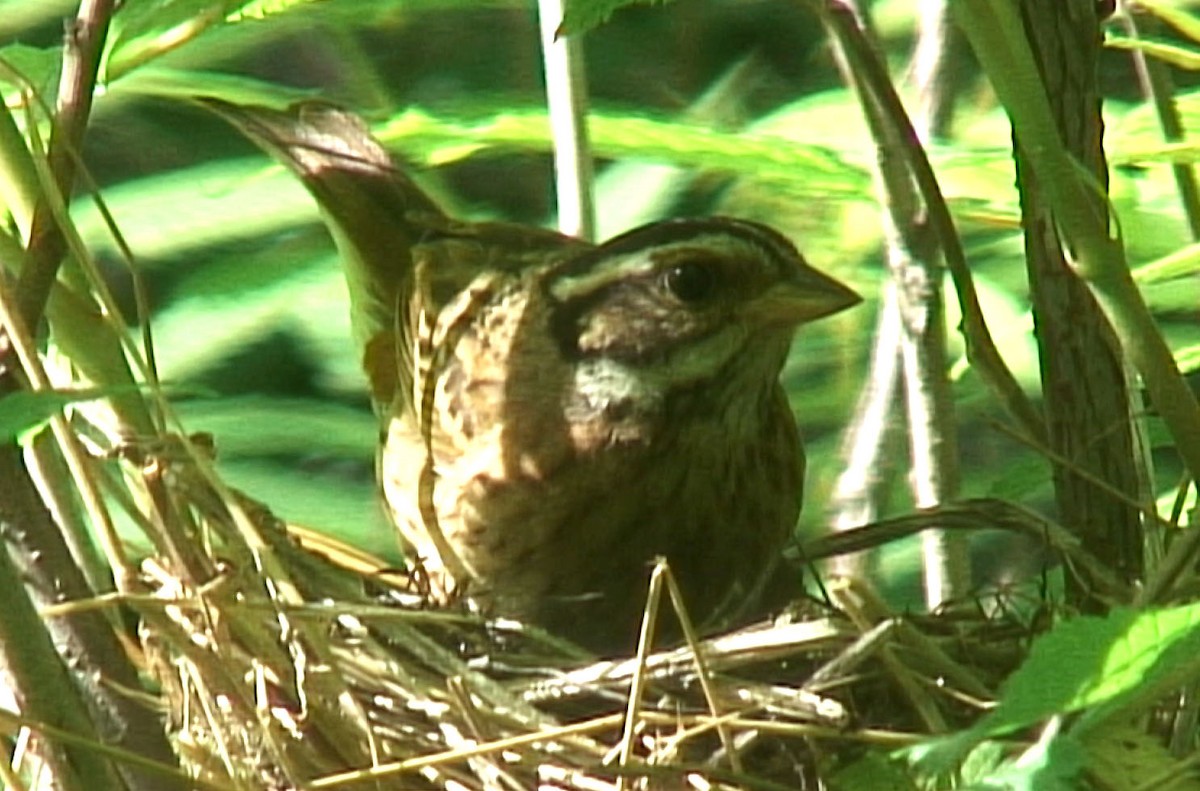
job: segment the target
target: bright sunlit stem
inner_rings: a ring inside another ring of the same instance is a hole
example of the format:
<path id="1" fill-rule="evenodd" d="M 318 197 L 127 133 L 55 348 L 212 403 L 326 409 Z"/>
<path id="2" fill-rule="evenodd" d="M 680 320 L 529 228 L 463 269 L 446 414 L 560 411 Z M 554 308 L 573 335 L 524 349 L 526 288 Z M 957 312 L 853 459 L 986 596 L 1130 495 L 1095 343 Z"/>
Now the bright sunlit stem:
<path id="1" fill-rule="evenodd" d="M 548 108 L 554 154 L 558 211 L 558 228 L 562 233 L 591 241 L 595 235 L 592 164 L 586 124 L 587 95 L 582 52 L 582 42 L 577 36 L 557 36 L 556 31 L 563 17 L 563 0 L 539 0 L 539 15 Z"/>

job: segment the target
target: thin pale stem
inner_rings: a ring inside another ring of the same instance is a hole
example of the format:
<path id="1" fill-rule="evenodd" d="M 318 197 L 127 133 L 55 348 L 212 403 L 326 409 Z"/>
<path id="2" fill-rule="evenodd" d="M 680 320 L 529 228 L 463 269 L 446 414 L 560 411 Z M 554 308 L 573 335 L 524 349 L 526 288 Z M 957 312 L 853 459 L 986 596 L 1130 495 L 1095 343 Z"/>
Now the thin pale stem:
<path id="1" fill-rule="evenodd" d="M 898 307 L 899 343 L 894 349 L 901 357 L 911 464 L 909 481 L 918 507 L 931 507 L 956 497 L 958 486 L 957 427 L 947 373 L 944 318 L 941 290 L 943 270 L 925 225 L 922 202 L 907 161 L 901 152 L 900 130 L 903 126 L 888 117 L 887 110 L 859 74 L 858 64 L 840 37 L 842 75 L 857 88 L 868 125 L 876 142 L 879 165 L 876 175 L 891 283 L 890 292 Z M 962 541 L 932 531 L 923 537 L 926 602 L 932 609 L 969 586 L 967 550 Z M 855 23 L 854 34 L 878 60 L 878 52 L 859 13 L 847 5 L 839 15 L 848 27 Z M 931 113 L 945 102 L 928 99 L 920 104 L 923 110 Z M 945 25 L 923 25 L 924 35 L 940 35 Z M 929 129 L 933 119 L 923 119 L 916 126 Z M 928 55 L 932 47 L 925 43 L 921 48 Z M 924 71 L 931 79 L 936 69 Z M 889 343 L 881 335 L 876 343 Z"/>
<path id="2" fill-rule="evenodd" d="M 576 36 L 559 36 L 556 31 L 563 16 L 562 0 L 539 0 L 539 15 L 548 108 L 553 142 L 558 206 L 558 229 L 565 234 L 592 241 L 595 235 L 595 213 L 593 191 L 593 167 L 587 128 L 587 88 L 582 53 L 582 40 Z"/>

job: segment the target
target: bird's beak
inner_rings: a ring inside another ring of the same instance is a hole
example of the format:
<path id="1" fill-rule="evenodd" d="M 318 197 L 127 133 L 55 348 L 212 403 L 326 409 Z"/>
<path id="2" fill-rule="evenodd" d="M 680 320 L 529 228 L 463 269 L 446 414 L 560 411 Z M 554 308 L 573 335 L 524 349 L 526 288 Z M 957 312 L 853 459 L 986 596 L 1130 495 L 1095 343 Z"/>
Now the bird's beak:
<path id="1" fill-rule="evenodd" d="M 833 314 L 860 303 L 862 298 L 854 291 L 833 278 L 805 265 L 800 265 L 790 279 L 776 284 L 745 306 L 747 317 L 758 324 L 795 327 Z"/>

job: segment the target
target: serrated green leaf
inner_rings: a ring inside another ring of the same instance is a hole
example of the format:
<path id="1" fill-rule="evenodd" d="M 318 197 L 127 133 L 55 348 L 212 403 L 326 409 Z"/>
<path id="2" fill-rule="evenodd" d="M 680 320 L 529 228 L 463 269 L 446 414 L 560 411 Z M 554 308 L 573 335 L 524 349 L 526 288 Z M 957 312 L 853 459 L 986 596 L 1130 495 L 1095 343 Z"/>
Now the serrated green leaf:
<path id="1" fill-rule="evenodd" d="M 297 181 L 280 168 L 257 158 L 224 160 L 126 182 L 105 190 L 105 199 L 132 248 L 152 265 L 156 259 L 179 256 L 196 247 L 263 236 L 315 217 L 314 203 Z M 640 117 L 598 114 L 592 122 L 596 149 L 606 157 L 666 161 L 686 168 L 754 173 L 777 183 L 790 182 L 803 194 L 861 196 L 870 184 L 866 172 L 847 163 L 831 149 L 783 140 L 773 135 L 743 135 L 716 132 L 699 126 Z M 549 136 L 543 111 L 500 113 L 478 122 L 457 122 L 412 108 L 383 126 L 379 137 L 399 149 L 405 158 L 426 165 L 441 164 L 460 156 L 514 149 L 548 150 Z M 111 244 L 96 207 L 82 202 L 73 213 L 87 243 L 103 248 Z M 162 75 L 168 82 L 187 79 L 188 74 L 153 70 L 145 77 L 147 86 Z M 255 91 L 254 81 L 246 81 L 245 90 Z M 126 82 L 135 83 L 144 78 L 140 73 Z"/>
<path id="2" fill-rule="evenodd" d="M 867 171 L 847 163 L 839 153 L 827 147 L 800 143 L 775 135 L 723 132 L 702 126 L 646 117 L 596 112 L 589 119 L 592 146 L 597 156 L 614 159 L 639 158 L 705 170 L 752 174 L 764 180 L 797 183 L 804 191 L 828 197 L 833 194 L 858 196 L 871 185 Z M 398 147 L 409 160 L 428 165 L 439 165 L 484 152 L 512 150 L 550 150 L 549 125 L 544 111 L 503 111 L 478 121 L 461 122 L 435 116 L 416 108 L 411 108 L 372 131 L 381 142 Z"/>
<path id="3" fill-rule="evenodd" d="M 300 7 L 314 4 L 318 0 L 127 0 L 115 18 L 104 63 L 103 82 L 112 82 L 155 59 L 196 40 L 210 31 L 245 22 L 256 22 Z"/>
<path id="4" fill-rule="evenodd" d="M 1169 609 L 1140 612 L 1129 609 L 1116 609 L 1104 617 L 1082 616 L 1065 621 L 1035 641 L 1024 664 L 1006 680 L 999 705 L 973 727 L 946 738 L 930 741 L 911 750 L 912 757 L 931 771 L 947 770 L 978 742 L 1041 723 L 1053 717 L 1091 708 L 1093 712 L 1102 707 L 1106 713 L 1120 710 L 1123 701 L 1136 694 L 1145 692 L 1157 679 L 1172 678 L 1181 670 L 1189 670 L 1200 655 L 1200 603 Z"/>
<path id="5" fill-rule="evenodd" d="M 568 0 L 564 4 L 564 17 L 556 32 L 556 36 L 574 35 L 583 34 L 607 22 L 616 11 L 624 7 L 637 4 L 644 5 L 665 4 L 671 0 Z"/>
<path id="6" fill-rule="evenodd" d="M 398 5 L 392 0 L 357 0 L 339 3 L 309 0 L 132 0 L 125 5 L 135 6 L 135 12 L 117 14 L 104 63 L 104 81 L 111 83 L 123 79 L 158 58 L 170 55 L 177 64 L 180 60 L 208 64 L 218 60 L 225 64 L 243 52 L 260 50 L 268 42 L 281 39 L 300 29 L 311 30 L 315 19 L 336 35 L 353 28 L 372 26 L 381 16 L 396 15 Z M 418 4 L 444 11 L 448 2 L 470 8 L 479 7 L 479 0 L 411 0 L 402 5 L 405 12 Z M 203 37 L 205 47 L 185 47 Z M 373 76 L 362 73 L 361 79 L 372 80 Z"/>
<path id="7" fill-rule="evenodd" d="M 1104 618 L 1085 616 L 1067 621 L 1034 643 L 1027 661 L 1007 682 L 1001 704 L 980 726 L 991 736 L 1030 725 L 1052 715 L 1071 712 L 1110 701 L 1145 683 L 1149 676 L 1167 670 L 1163 663 L 1178 658 L 1178 654 L 1197 655 L 1200 651 L 1200 604 L 1142 613 L 1127 609 L 1115 610 Z"/>
<path id="8" fill-rule="evenodd" d="M 113 81 L 139 66 L 194 40 L 210 29 L 227 23 L 228 19 L 249 4 L 249 0 L 126 0 L 114 20 L 104 64 L 104 81 Z"/>

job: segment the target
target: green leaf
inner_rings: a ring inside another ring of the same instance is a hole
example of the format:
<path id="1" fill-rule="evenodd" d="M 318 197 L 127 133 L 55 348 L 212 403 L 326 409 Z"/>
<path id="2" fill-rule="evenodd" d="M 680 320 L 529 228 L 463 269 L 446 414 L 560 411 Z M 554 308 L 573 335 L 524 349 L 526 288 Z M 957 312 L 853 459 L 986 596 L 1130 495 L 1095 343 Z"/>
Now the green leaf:
<path id="1" fill-rule="evenodd" d="M 862 757 L 833 774 L 827 781 L 827 787 L 833 791 L 856 791 L 860 789 L 872 789 L 876 791 L 916 791 L 917 786 L 905 771 L 903 765 L 893 758 L 874 750 L 868 752 Z"/>
<path id="2" fill-rule="evenodd" d="M 981 784 L 983 779 L 995 773 L 1003 766 L 1005 756 L 1008 752 L 1002 744 L 995 740 L 985 740 L 973 748 L 963 760 L 958 773 L 963 783 L 969 787 Z"/>
<path id="3" fill-rule="evenodd" d="M 26 438 L 39 431 L 54 417 L 71 404 L 94 400 L 110 394 L 113 388 L 88 388 L 69 390 L 19 391 L 0 397 L 0 443 L 7 444 L 13 442 L 24 444 Z"/>
<path id="4" fill-rule="evenodd" d="M 1200 269 L 1200 242 L 1186 246 L 1158 259 L 1136 267 L 1132 271 L 1135 281 L 1142 285 L 1146 285 L 1170 280 L 1196 274 Z"/>
<path id="5" fill-rule="evenodd" d="M 224 462 L 218 458 L 218 469 L 226 481 L 256 499 L 269 504 L 273 512 L 286 520 L 338 538 L 354 546 L 391 561 L 399 562 L 401 555 L 396 531 L 387 521 L 380 504 L 377 488 L 368 476 L 361 480 L 349 480 L 334 473 L 316 472 L 305 467 L 275 459 L 232 459 Z"/>
<path id="6" fill-rule="evenodd" d="M 1193 164 L 1200 160 L 1200 144 L 1188 142 L 1165 143 L 1142 149 L 1128 149 L 1116 151 L 1110 159 L 1111 165 L 1129 165 L 1154 163 Z"/>
<path id="7" fill-rule="evenodd" d="M 354 408 L 315 399 L 255 395 L 185 400 L 177 408 L 188 432 L 202 431 L 213 435 L 218 468 L 231 484 L 268 504 L 283 518 L 337 537 L 372 552 L 399 560 L 397 536 L 384 517 L 372 471 L 378 433 L 378 421 L 367 408 Z"/>
<path id="8" fill-rule="evenodd" d="M 378 439 L 378 421 L 370 411 L 314 399 L 251 395 L 187 400 L 178 405 L 178 410 L 189 431 L 203 431 L 213 435 L 218 449 L 217 458 L 222 461 L 270 457 L 302 458 L 317 455 L 328 459 L 359 460 L 369 469 L 375 453 Z"/>
<path id="9" fill-rule="evenodd" d="M 1071 712 L 1109 702 L 1144 685 L 1150 676 L 1167 672 L 1170 664 L 1186 657 L 1200 655 L 1200 603 L 1176 608 L 1141 613 L 1131 610 L 1116 610 L 1103 618 L 1085 616 L 1068 621 L 1036 641 L 1026 662 L 1007 682 L 1000 706 L 979 726 L 992 736 L 1030 725 L 1052 715 Z"/>
<path id="10" fill-rule="evenodd" d="M 247 0 L 127 0 L 114 18 L 104 61 L 104 81 L 113 81 L 129 71 L 196 38 L 212 27 L 224 23 L 227 15 L 239 9 Z"/>
<path id="11" fill-rule="evenodd" d="M 766 181 L 796 185 L 809 195 L 858 197 L 872 185 L 866 170 L 848 163 L 840 153 L 828 147 L 801 143 L 776 134 L 720 132 L 709 127 L 636 115 L 596 112 L 589 117 L 592 146 L 599 157 L 615 159 L 636 158 L 658 161 L 701 170 L 751 174 Z M 427 165 L 442 165 L 483 153 L 519 150 L 548 151 L 550 143 L 549 128 L 544 110 L 518 110 L 499 112 L 481 120 L 459 122 L 412 107 L 372 131 L 381 142 L 398 147 L 408 159 Z"/>
<path id="12" fill-rule="evenodd" d="M 1190 373 L 1200 368 L 1200 344 L 1190 344 L 1175 351 L 1176 362 L 1183 373 Z"/>
<path id="13" fill-rule="evenodd" d="M 1179 5 L 1159 0 L 1139 0 L 1137 7 L 1138 12 L 1152 14 L 1193 41 L 1200 42 L 1200 18 L 1182 9 Z"/>
<path id="14" fill-rule="evenodd" d="M 1048 729 L 1038 741 L 1015 760 L 1005 765 L 999 770 L 983 780 L 979 785 L 987 789 L 1004 789 L 1014 791 L 1079 791 L 1079 774 L 1088 764 L 1085 752 L 1077 741 L 1071 737 L 1057 734 L 1056 729 Z"/>
<path id="15" fill-rule="evenodd" d="M 987 496 L 1019 502 L 1032 500 L 1036 496 L 1046 496 L 1052 493 L 1052 479 L 1048 463 L 1041 459 L 1023 464 L 1009 464 L 998 470 L 988 485 Z"/>
<path id="16" fill-rule="evenodd" d="M 11 122 L 11 116 L 0 106 L 0 218 L 4 218 L 13 231 L 27 235 L 38 194 L 37 177 L 32 159 Z M 0 266 L 12 273 L 21 271 L 26 254 L 25 244 L 16 236 L 5 229 L 0 229 Z"/>
<path id="17" fill-rule="evenodd" d="M 1143 612 L 1127 609 L 1114 610 L 1105 617 L 1082 616 L 1064 622 L 1035 641 L 1024 664 L 1005 682 L 1002 698 L 996 708 L 973 727 L 943 740 L 927 743 L 913 753 L 921 762 L 931 767 L 948 767 L 979 741 L 1035 725 L 1060 715 L 1103 706 L 1106 714 L 1119 709 L 1154 687 L 1152 680 L 1173 679 L 1182 672 L 1193 671 L 1200 653 L 1200 603 L 1176 608 Z"/>
<path id="18" fill-rule="evenodd" d="M 246 396 L 188 399 L 176 405 L 186 431 L 211 433 L 215 444 L 217 468 L 230 484 L 271 506 L 272 510 L 287 520 L 327 533 L 373 553 L 399 561 L 398 541 L 383 512 L 373 472 L 379 422 L 366 407 L 356 408 L 311 398 L 251 395 Z"/>
<path id="19" fill-rule="evenodd" d="M 154 321 L 160 375 L 168 382 L 194 378 L 247 351 L 253 355 L 262 339 L 282 332 L 299 338 L 303 346 L 323 350 L 312 356 L 335 370 L 334 378 L 343 381 L 357 375 L 356 386 L 363 387 L 350 335 L 345 285 L 329 243 L 322 239 L 321 244 L 299 249 L 281 243 L 261 252 L 223 259 L 194 273 L 180 288 L 182 296 L 168 305 Z"/>
<path id="20" fill-rule="evenodd" d="M 61 66 L 60 48 L 42 49 L 12 43 L 0 50 L 0 60 L 4 64 L 0 71 L 0 126 L 0 218 L 10 217 L 22 236 L 27 233 L 34 207 L 39 199 L 42 187 L 38 179 L 37 168 L 28 140 L 32 131 L 41 131 L 44 144 L 49 124 L 39 113 L 26 112 L 20 108 L 28 101 L 24 95 L 31 87 L 51 106 Z M 11 269 L 16 267 L 21 255 L 13 256 L 6 250 L 2 262 Z M 42 124 L 35 130 L 26 127 L 31 123 Z"/>
<path id="21" fill-rule="evenodd" d="M 38 0 L 34 3 L 27 0 L 0 0 L 0 39 L 12 40 L 29 31 L 48 24 L 61 25 L 61 20 L 71 15 L 79 4 L 77 0 Z"/>
<path id="22" fill-rule="evenodd" d="M 250 0 L 243 4 L 240 10 L 232 12 L 227 17 L 228 21 L 235 22 L 249 19 L 260 20 L 285 12 L 297 6 L 319 1 L 317 0 Z"/>
<path id="23" fill-rule="evenodd" d="M 183 69 L 148 66 L 140 69 L 114 84 L 105 94 L 110 101 L 127 97 L 194 100 L 199 97 L 213 97 L 236 103 L 261 104 L 280 109 L 300 100 L 318 98 L 319 91 L 287 87 L 246 76 L 200 69 Z"/>
<path id="24" fill-rule="evenodd" d="M 1200 783 L 1187 765 L 1173 756 L 1157 735 L 1150 734 L 1140 725 L 1123 724 L 1087 734 L 1082 741 L 1087 754 L 1086 763 L 1091 775 L 1104 778 L 1104 789 L 1129 789 L 1150 787 L 1149 777 L 1158 779 L 1152 785 L 1155 791 L 1198 791 Z"/>
<path id="25" fill-rule="evenodd" d="M 1144 54 L 1155 58 L 1182 69 L 1191 70 L 1200 69 L 1200 51 L 1164 42 L 1123 37 L 1118 35 L 1111 35 L 1105 42 L 1109 48 L 1124 50 L 1140 51 Z"/>
<path id="26" fill-rule="evenodd" d="M 225 24 L 232 17 L 236 17 L 244 7 L 250 4 L 250 0 L 126 0 L 114 20 L 105 62 L 104 81 L 115 80 L 138 66 L 163 55 L 197 38 L 210 29 Z"/>
<path id="27" fill-rule="evenodd" d="M 636 4 L 646 5 L 665 4 L 671 0 L 568 0 L 564 5 L 564 17 L 556 32 L 556 36 L 577 35 L 585 33 L 607 22 L 614 12 L 624 7 Z"/>
<path id="28" fill-rule="evenodd" d="M 5 67 L 0 70 L 0 82 L 4 87 L 5 98 L 12 101 L 13 106 L 17 106 L 16 94 L 30 86 L 52 105 L 62 63 L 62 50 L 61 46 L 43 47 L 34 47 L 18 42 L 8 44 L 0 49 L 0 59 Z"/>

